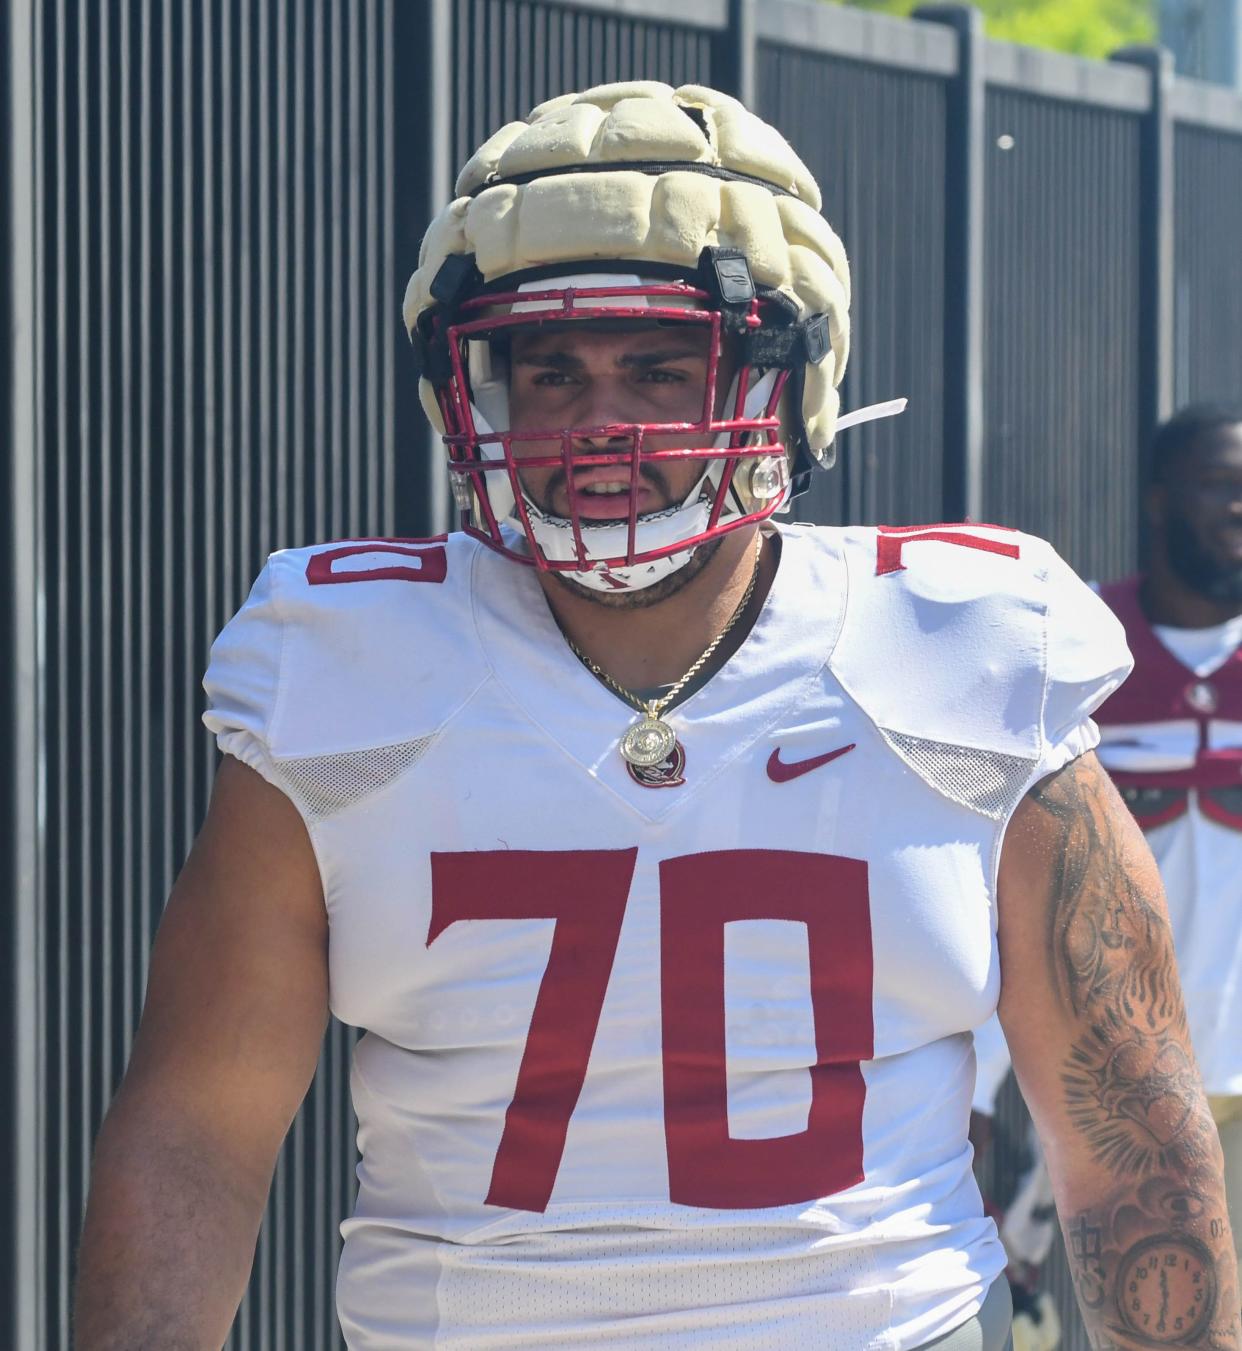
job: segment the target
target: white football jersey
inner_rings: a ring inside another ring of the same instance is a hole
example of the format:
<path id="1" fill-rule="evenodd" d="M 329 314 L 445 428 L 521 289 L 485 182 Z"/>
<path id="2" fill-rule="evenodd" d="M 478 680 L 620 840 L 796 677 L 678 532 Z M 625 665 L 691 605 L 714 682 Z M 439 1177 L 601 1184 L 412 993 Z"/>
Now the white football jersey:
<path id="1" fill-rule="evenodd" d="M 1096 744 L 1090 712 L 1124 676 L 1130 663 L 1118 622 L 1041 540 L 988 527 L 830 530 L 782 527 L 780 568 L 755 627 L 723 668 L 668 716 L 682 749 L 658 788 L 632 778 L 617 748 L 634 715 L 566 647 L 534 574 L 460 535 L 420 542 L 356 541 L 276 554 L 213 649 L 206 720 L 222 746 L 286 792 L 302 812 L 320 865 L 330 920 L 330 1002 L 337 1017 L 364 1028 L 352 1077 L 361 1155 L 356 1213 L 345 1222 L 337 1306 L 351 1348 L 712 1348 L 717 1351 L 915 1347 L 969 1319 L 1006 1260 L 974 1184 L 966 1132 L 974 1072 L 971 1032 L 997 1004 L 995 877 L 1005 822 L 1029 785 Z"/>
<path id="2" fill-rule="evenodd" d="M 1100 710 L 1101 762 L 1110 770 L 1147 835 L 1164 883 L 1192 1040 L 1208 1093 L 1225 1096 L 1242 1094 L 1242 651 L 1236 622 L 1201 630 L 1157 629 L 1148 622 L 1140 604 L 1140 578 L 1130 578 L 1102 587 L 1101 595 L 1122 621 L 1137 662 L 1132 680 Z"/>

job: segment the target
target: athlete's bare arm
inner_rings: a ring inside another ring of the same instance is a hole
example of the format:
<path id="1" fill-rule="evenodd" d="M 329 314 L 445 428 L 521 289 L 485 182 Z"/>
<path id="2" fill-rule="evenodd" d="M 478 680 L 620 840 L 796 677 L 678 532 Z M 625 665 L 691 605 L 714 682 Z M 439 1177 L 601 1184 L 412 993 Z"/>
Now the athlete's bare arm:
<path id="1" fill-rule="evenodd" d="M 1008 831 L 1001 865 L 999 938 L 1003 979 L 1000 1015 L 1017 1075 L 1044 1145 L 1080 1305 L 1095 1351 L 1183 1346 L 1235 1351 L 1240 1344 L 1236 1265 L 1225 1205 L 1220 1149 L 1190 1045 L 1161 883 L 1144 838 L 1094 755 L 1086 755 L 1038 785 L 1021 805 Z"/>
<path id="2" fill-rule="evenodd" d="M 289 800 L 241 762 L 224 757 L 205 826 L 174 889 L 155 944 L 145 1009 L 128 1071 L 98 1139 L 82 1245 L 75 1318 L 77 1351 L 177 1351 L 221 1346 L 245 1288 L 276 1155 L 314 1072 L 327 1015 L 326 919 L 317 867 L 304 826 Z"/>

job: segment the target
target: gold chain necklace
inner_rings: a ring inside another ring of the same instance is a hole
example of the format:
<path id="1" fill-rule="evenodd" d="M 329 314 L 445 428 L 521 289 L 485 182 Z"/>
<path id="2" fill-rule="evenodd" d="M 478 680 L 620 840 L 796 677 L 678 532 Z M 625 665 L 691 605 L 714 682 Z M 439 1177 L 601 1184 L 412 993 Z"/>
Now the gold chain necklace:
<path id="1" fill-rule="evenodd" d="M 620 754 L 631 765 L 642 768 L 658 765 L 672 754 L 676 745 L 676 736 L 672 728 L 661 719 L 661 714 L 711 657 L 745 611 L 753 595 L 759 575 L 762 540 L 760 535 L 757 539 L 754 568 L 744 594 L 728 621 L 690 668 L 658 699 L 644 701 L 619 683 L 590 658 L 566 634 L 566 642 L 573 653 L 593 675 L 643 715 L 625 732 L 620 745 Z"/>

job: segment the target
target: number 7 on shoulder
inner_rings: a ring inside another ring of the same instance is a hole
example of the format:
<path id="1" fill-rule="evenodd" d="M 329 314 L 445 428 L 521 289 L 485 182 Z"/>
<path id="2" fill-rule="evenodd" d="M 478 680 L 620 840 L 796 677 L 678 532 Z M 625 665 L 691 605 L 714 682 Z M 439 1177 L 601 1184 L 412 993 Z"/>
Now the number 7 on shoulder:
<path id="1" fill-rule="evenodd" d="M 884 575 L 906 569 L 901 555 L 906 545 L 923 542 L 937 542 L 950 544 L 1016 559 L 1020 556 L 1020 546 L 969 532 L 971 528 L 964 524 L 943 523 L 934 525 L 902 527 L 877 525 L 877 552 L 876 575 Z M 1012 528 L 1008 527 L 980 524 L 974 528 L 1012 532 Z"/>

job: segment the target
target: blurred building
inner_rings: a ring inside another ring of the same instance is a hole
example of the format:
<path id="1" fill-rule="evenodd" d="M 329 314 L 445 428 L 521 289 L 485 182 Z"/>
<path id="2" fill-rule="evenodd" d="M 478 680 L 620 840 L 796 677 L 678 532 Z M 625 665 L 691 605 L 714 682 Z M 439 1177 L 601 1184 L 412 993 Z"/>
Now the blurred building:
<path id="1" fill-rule="evenodd" d="M 1160 0 L 1160 40 L 1174 55 L 1177 72 L 1182 75 L 1242 90 L 1242 0 Z"/>

